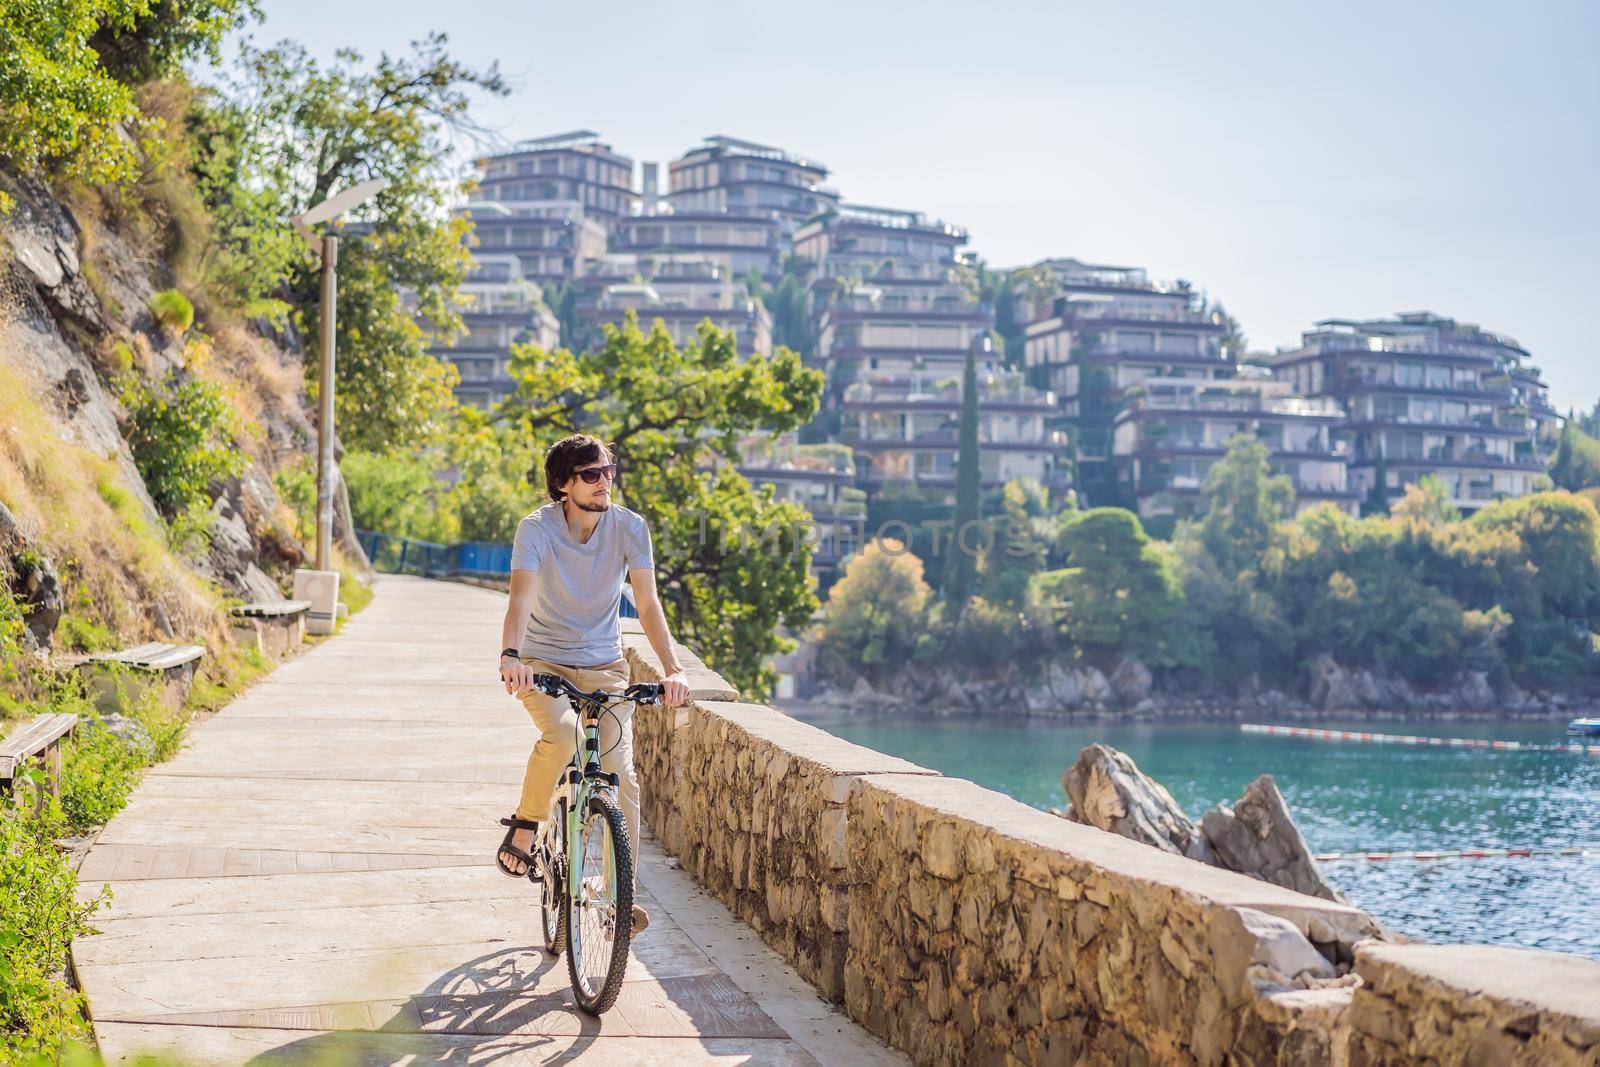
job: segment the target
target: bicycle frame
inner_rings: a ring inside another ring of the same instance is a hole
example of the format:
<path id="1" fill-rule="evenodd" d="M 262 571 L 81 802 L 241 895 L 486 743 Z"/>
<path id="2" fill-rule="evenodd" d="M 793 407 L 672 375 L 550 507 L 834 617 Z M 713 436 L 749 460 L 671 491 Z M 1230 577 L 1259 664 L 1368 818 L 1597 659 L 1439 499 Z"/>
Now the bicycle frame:
<path id="1" fill-rule="evenodd" d="M 569 901 L 576 905 L 581 900 L 582 872 L 581 862 L 573 861 L 580 847 L 580 832 L 592 789 L 612 790 L 616 787 L 611 775 L 599 768 L 599 734 L 601 706 L 591 701 L 574 702 L 578 715 L 575 729 L 580 741 L 566 772 L 569 801 L 566 816 L 564 851 L 566 859 L 566 889 Z M 615 872 L 608 861 L 606 867 L 606 889 L 608 897 L 615 898 Z"/>

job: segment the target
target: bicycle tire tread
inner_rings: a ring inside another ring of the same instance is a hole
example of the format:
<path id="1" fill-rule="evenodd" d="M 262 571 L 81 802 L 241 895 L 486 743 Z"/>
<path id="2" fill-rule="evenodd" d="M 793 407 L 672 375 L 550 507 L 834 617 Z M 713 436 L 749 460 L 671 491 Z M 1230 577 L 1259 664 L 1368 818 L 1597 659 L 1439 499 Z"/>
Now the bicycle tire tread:
<path id="1" fill-rule="evenodd" d="M 573 940 L 571 934 L 574 912 L 569 899 L 562 909 L 569 977 L 578 1006 L 587 1013 L 598 1016 L 614 1005 L 623 983 L 631 941 L 632 925 L 634 858 L 625 820 L 619 807 L 598 796 L 590 796 L 589 801 L 591 812 L 598 808 L 610 825 L 610 836 L 615 853 L 617 891 L 615 932 L 606 979 L 599 992 L 591 998 L 585 996 L 578 971 L 579 963 L 571 947 Z M 576 862 L 570 856 L 568 862 Z"/>

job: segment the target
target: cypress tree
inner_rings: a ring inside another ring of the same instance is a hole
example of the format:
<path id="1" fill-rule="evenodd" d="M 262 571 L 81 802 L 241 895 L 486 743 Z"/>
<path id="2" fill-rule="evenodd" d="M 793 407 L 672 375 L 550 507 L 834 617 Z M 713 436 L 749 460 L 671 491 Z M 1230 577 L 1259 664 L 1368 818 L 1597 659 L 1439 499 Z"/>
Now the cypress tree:
<path id="1" fill-rule="evenodd" d="M 978 437 L 978 399 L 974 350 L 969 349 L 963 374 L 962 401 L 958 438 L 958 459 L 954 523 L 948 548 L 949 556 L 945 569 L 944 593 L 950 618 L 959 617 L 973 588 L 976 566 L 974 555 L 962 549 L 959 536 L 963 527 L 979 518 L 980 476 Z"/>

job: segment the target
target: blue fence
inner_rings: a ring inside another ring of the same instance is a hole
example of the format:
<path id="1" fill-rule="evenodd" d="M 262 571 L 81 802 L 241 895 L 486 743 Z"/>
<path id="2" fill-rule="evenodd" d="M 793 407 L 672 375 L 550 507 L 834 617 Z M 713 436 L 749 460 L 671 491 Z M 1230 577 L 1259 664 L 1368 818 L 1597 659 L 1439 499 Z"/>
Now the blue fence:
<path id="1" fill-rule="evenodd" d="M 356 529 L 356 537 L 375 568 L 384 572 L 413 574 L 425 577 L 447 578 L 460 576 L 487 579 L 509 579 L 512 545 L 484 542 L 462 542 L 447 545 L 378 532 Z M 619 610 L 619 617 L 638 618 L 637 613 L 626 586 Z"/>

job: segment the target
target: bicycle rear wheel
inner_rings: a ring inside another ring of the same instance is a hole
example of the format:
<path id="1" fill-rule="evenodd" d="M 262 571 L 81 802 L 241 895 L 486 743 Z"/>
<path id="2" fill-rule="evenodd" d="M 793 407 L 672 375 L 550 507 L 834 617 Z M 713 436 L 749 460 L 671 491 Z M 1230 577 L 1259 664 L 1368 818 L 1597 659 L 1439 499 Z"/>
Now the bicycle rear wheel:
<path id="1" fill-rule="evenodd" d="M 550 861 L 543 873 L 541 888 L 541 925 L 546 950 L 553 956 L 560 956 L 567 944 L 565 913 L 568 901 L 565 865 L 562 861 L 565 851 L 561 846 L 566 834 L 566 800 L 563 796 L 552 809 L 551 821 L 547 827 L 549 846 L 545 853 Z"/>
<path id="2" fill-rule="evenodd" d="M 617 806 L 599 795 L 591 796 L 580 829 L 580 849 L 568 862 L 578 865 L 582 881 L 580 900 L 567 902 L 565 921 L 569 973 L 579 1008 L 596 1016 L 615 1004 L 623 980 L 631 940 L 634 862 L 624 817 Z"/>

